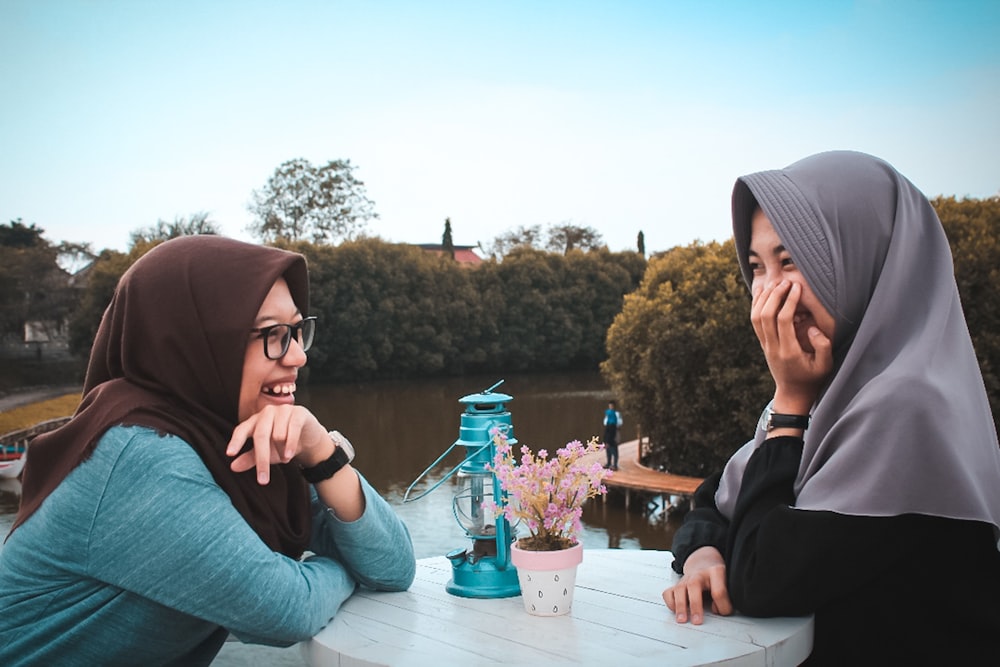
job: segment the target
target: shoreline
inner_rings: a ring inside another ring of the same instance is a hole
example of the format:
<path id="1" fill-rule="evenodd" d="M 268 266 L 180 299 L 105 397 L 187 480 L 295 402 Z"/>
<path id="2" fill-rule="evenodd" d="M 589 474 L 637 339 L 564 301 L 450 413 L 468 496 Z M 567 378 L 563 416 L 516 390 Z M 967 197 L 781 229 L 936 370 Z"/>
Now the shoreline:
<path id="1" fill-rule="evenodd" d="M 0 412 L 8 411 L 16 408 L 69 394 L 82 392 L 82 385 L 76 384 L 40 386 L 27 388 L 0 396 Z"/>

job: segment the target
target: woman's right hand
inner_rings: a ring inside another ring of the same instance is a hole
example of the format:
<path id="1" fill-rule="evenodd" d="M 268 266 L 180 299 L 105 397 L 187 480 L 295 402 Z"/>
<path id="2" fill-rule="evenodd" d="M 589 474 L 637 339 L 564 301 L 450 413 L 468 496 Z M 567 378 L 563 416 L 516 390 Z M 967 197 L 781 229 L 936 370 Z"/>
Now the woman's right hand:
<path id="1" fill-rule="evenodd" d="M 710 595 L 712 612 L 721 615 L 729 615 L 733 613 L 733 607 L 729 597 L 726 585 L 726 566 L 722 555 L 715 547 L 706 546 L 693 551 L 685 562 L 683 575 L 677 584 L 663 591 L 662 596 L 668 608 L 675 613 L 677 623 L 687 622 L 689 614 L 693 625 L 701 625 L 704 618 L 704 606 L 705 592 Z"/>
<path id="2" fill-rule="evenodd" d="M 805 334 L 808 340 L 800 340 L 796 331 L 796 312 L 802 297 L 802 285 L 793 281 L 784 280 L 774 285 L 754 289 L 751 310 L 751 322 L 762 348 L 771 374 L 776 386 L 774 409 L 779 412 L 795 414 L 808 414 L 821 388 L 833 370 L 832 341 L 815 326 L 810 326 Z"/>
<path id="3" fill-rule="evenodd" d="M 266 406 L 236 426 L 227 447 L 226 454 L 234 458 L 230 468 L 235 472 L 243 472 L 256 467 L 258 484 L 267 485 L 270 478 L 270 466 L 294 461 L 304 467 L 310 467 L 329 457 L 335 447 L 326 429 L 307 408 L 297 405 Z M 240 455 L 245 442 L 252 439 L 253 448 Z"/>

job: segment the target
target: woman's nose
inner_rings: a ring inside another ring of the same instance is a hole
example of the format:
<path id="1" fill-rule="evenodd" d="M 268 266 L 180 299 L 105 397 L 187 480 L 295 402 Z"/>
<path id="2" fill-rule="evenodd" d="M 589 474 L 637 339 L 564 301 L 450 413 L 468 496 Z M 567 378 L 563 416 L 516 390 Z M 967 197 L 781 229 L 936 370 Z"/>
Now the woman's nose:
<path id="1" fill-rule="evenodd" d="M 754 287 L 758 287 L 762 289 L 772 289 L 778 282 L 772 274 L 766 273 L 754 281 Z"/>
<path id="2" fill-rule="evenodd" d="M 784 276 L 780 270 L 768 267 L 765 273 L 764 278 L 765 288 L 771 289 L 777 286 L 784 278 Z"/>
<path id="3" fill-rule="evenodd" d="M 283 364 L 295 367 L 299 367 L 304 366 L 307 360 L 307 356 L 298 338 L 293 336 L 289 343 L 288 349 L 286 353 L 281 359 Z"/>

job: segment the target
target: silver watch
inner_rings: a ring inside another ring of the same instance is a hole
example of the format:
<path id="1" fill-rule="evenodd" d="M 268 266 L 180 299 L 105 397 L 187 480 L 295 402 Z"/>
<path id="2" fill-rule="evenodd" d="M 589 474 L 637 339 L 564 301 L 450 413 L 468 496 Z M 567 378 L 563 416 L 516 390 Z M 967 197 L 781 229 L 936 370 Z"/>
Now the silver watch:
<path id="1" fill-rule="evenodd" d="M 778 428 L 794 428 L 804 430 L 808 428 L 810 421 L 810 415 L 796 415 L 776 413 L 772 411 L 772 405 L 770 402 L 762 413 L 757 426 L 766 433 Z"/>
<path id="2" fill-rule="evenodd" d="M 348 457 L 346 463 L 351 463 L 354 459 L 356 454 L 353 446 L 349 440 L 338 431 L 334 430 L 328 432 L 334 443 L 338 448 L 342 448 Z"/>

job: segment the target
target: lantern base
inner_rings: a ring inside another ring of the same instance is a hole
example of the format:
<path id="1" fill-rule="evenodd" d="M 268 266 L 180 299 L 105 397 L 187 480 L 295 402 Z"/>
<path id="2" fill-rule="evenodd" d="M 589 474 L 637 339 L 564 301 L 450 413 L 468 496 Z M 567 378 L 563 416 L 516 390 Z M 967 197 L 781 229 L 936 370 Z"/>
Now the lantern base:
<path id="1" fill-rule="evenodd" d="M 520 590 L 516 567 L 509 563 L 502 570 L 498 565 L 494 556 L 475 559 L 469 558 L 455 558 L 450 555 L 453 568 L 453 576 L 446 586 L 446 592 L 456 596 L 470 598 L 501 598 L 519 595 Z"/>

